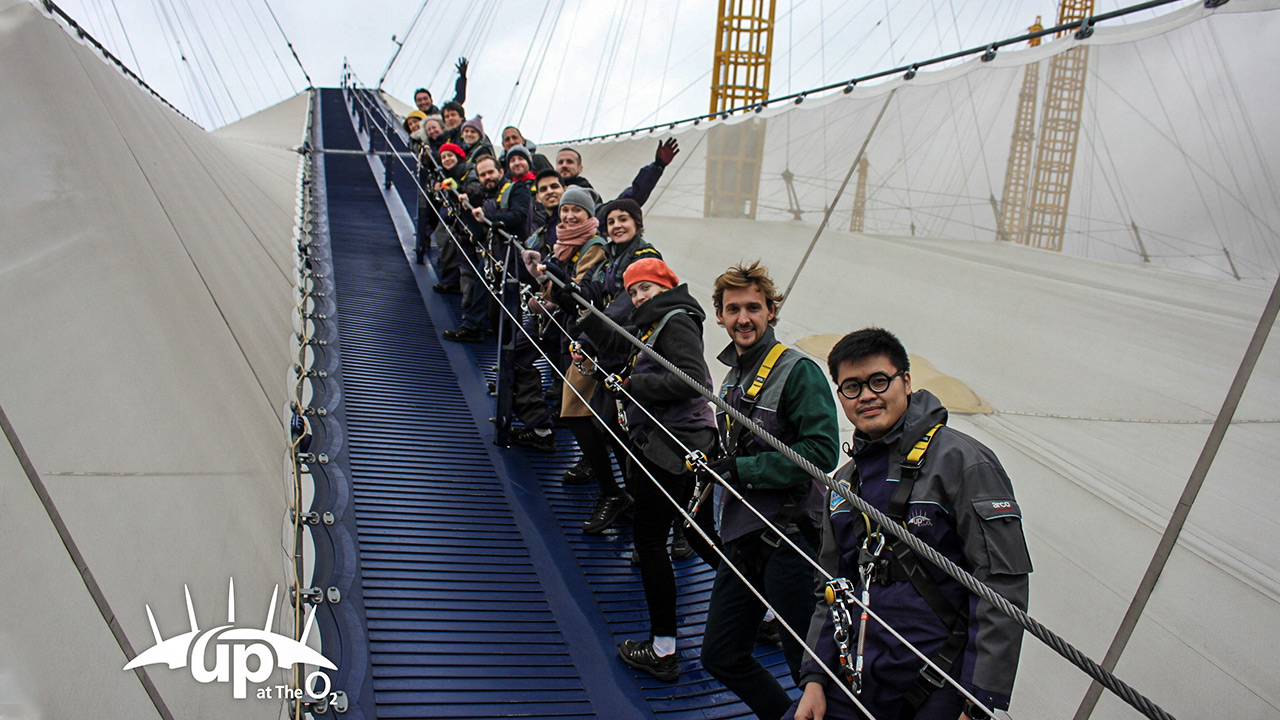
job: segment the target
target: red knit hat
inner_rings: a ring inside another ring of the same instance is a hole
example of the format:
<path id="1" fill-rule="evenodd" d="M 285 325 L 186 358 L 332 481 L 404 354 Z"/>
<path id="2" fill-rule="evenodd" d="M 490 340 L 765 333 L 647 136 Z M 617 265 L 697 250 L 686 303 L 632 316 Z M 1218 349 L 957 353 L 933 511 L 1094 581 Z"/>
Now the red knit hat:
<path id="1" fill-rule="evenodd" d="M 636 261 L 627 268 L 624 273 L 624 287 L 630 288 L 633 284 L 644 281 L 649 281 L 669 289 L 675 288 L 679 283 L 677 276 L 663 260 L 656 258 L 645 258 Z"/>
<path id="2" fill-rule="evenodd" d="M 464 149 L 455 143 L 449 142 L 442 145 L 439 152 L 452 152 L 461 160 L 466 160 L 466 153 Z"/>

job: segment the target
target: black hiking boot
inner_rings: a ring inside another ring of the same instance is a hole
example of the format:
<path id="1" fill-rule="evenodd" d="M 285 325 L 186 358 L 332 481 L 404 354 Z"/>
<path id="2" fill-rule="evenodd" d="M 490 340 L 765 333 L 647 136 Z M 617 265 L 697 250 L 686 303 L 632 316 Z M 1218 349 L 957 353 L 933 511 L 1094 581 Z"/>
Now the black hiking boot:
<path id="1" fill-rule="evenodd" d="M 610 527 L 614 525 L 623 512 L 629 509 L 633 502 L 632 497 L 624 492 L 615 496 L 602 496 L 598 498 L 597 503 L 592 515 L 583 525 L 583 533 L 596 535 L 602 533 Z"/>
<path id="2" fill-rule="evenodd" d="M 656 655 L 650 639 L 643 642 L 637 642 L 633 640 L 624 640 L 618 647 L 618 653 L 622 660 L 632 668 L 645 671 L 661 681 L 670 683 L 678 680 L 680 671 L 676 654 L 661 656 Z"/>
<path id="3" fill-rule="evenodd" d="M 756 640 L 758 644 L 773 646 L 777 646 L 781 645 L 780 627 L 776 619 L 762 622 L 759 627 Z"/>
<path id="4" fill-rule="evenodd" d="M 474 343 L 483 341 L 484 336 L 484 332 L 480 329 L 463 326 L 454 330 L 445 331 L 442 335 L 445 339 L 453 341 Z"/>
<path id="5" fill-rule="evenodd" d="M 564 473 L 563 478 L 564 485 L 584 485 L 593 482 L 595 478 L 594 473 L 589 464 L 585 458 L 580 457 L 578 461 Z"/>
<path id="6" fill-rule="evenodd" d="M 523 427 L 511 431 L 509 438 L 512 443 L 538 450 L 548 452 L 554 452 L 556 448 L 555 438 L 553 433 L 545 436 L 540 436 L 531 428 Z"/>

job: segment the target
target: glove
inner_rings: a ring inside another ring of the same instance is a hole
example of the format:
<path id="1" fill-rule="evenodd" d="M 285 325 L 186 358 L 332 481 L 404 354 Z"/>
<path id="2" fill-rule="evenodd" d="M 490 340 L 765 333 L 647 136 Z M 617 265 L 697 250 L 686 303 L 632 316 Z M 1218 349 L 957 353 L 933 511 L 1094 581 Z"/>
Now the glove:
<path id="1" fill-rule="evenodd" d="M 655 162 L 664 167 L 668 166 L 679 152 L 678 144 L 676 138 L 671 138 L 659 144 L 655 154 Z"/>
<path id="2" fill-rule="evenodd" d="M 736 465 L 736 458 L 729 456 L 707 462 L 708 470 L 718 475 L 732 486 L 737 487 L 740 482 L 737 472 Z M 715 477 L 709 477 L 710 482 L 715 482 Z"/>
<path id="3" fill-rule="evenodd" d="M 553 263 L 549 263 L 545 267 L 548 276 L 553 277 L 561 282 L 552 284 L 551 295 L 552 300 L 567 312 L 572 313 L 579 311 L 580 305 L 573 296 L 574 292 L 580 291 L 579 287 L 565 272 L 562 268 Z"/>
<path id="4" fill-rule="evenodd" d="M 541 255 L 538 251 L 526 249 L 521 252 L 521 260 L 530 276 L 536 278 L 540 277 L 536 266 L 541 262 Z"/>
<path id="5" fill-rule="evenodd" d="M 468 60 L 464 57 L 460 57 L 455 66 L 457 71 L 460 76 L 465 77 L 469 66 Z"/>

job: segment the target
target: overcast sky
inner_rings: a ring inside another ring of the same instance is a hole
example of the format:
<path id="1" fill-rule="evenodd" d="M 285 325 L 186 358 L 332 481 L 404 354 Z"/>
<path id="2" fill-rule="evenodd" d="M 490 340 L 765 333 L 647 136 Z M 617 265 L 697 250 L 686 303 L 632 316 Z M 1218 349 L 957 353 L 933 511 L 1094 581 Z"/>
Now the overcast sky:
<path id="1" fill-rule="evenodd" d="M 505 0 L 446 3 L 430 0 L 413 31 L 405 35 L 422 4 L 416 0 L 371 0 L 367 2 L 259 0 L 59 0 L 59 4 L 143 77 L 155 89 L 206 128 L 219 127 L 303 90 L 306 84 L 269 11 L 274 13 L 316 86 L 337 86 L 345 57 L 363 84 L 376 85 L 396 49 L 393 34 L 405 44 L 383 87 L 394 95 L 409 101 L 416 86 L 429 86 L 440 103 L 452 97 L 453 62 L 464 53 L 472 60 L 467 112 L 483 114 L 487 132 L 495 138 L 502 125 L 517 123 L 531 139 L 546 141 L 621 130 L 707 112 L 717 7 L 712 0 L 599 1 L 555 0 L 543 4 Z M 781 95 L 1021 34 L 1039 13 L 1052 23 L 1057 11 L 1053 3 L 1028 0 L 912 0 L 854 3 L 831 0 L 778 0 L 770 92 Z M 1096 13 L 1131 3 L 1100 0 Z M 1132 16 L 1131 22 L 1152 16 L 1151 11 Z"/>

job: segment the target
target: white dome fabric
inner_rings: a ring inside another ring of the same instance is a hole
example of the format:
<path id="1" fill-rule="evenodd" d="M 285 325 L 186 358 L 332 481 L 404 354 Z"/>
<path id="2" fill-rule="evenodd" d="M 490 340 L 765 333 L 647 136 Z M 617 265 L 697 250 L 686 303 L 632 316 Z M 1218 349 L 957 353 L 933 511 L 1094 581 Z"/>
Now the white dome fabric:
<path id="1" fill-rule="evenodd" d="M 1141 27 L 1100 28 L 1091 43 L 1089 83 L 1064 254 L 997 243 L 989 196 L 999 197 L 1017 92 L 1025 63 L 1063 50 L 1059 43 L 831 98 L 769 112 L 759 221 L 702 219 L 706 125 L 679 131 L 683 151 L 646 206 L 646 234 L 708 308 L 715 275 L 738 260 L 762 258 L 782 283 L 793 273 L 890 88 L 898 88 L 870 145 L 866 233 L 848 233 L 852 195 L 844 195 L 780 316 L 784 341 L 878 324 L 992 404 L 994 415 L 952 417 L 952 424 L 993 446 L 1013 477 L 1025 515 L 1034 562 L 1031 615 L 1101 660 L 1196 460 L 1276 276 L 1280 211 L 1275 192 L 1277 110 L 1265 79 L 1276 65 L 1276 3 L 1235 0 L 1211 14 L 1197 6 Z M 6 128 L 0 174 L 0 405 L 123 632 L 138 652 L 153 643 L 146 605 L 166 637 L 189 629 L 182 586 L 189 585 L 202 629 L 224 619 L 228 577 L 235 577 L 240 613 L 264 615 L 274 586 L 292 581 L 280 534 L 290 492 L 283 479 L 293 306 L 291 249 L 298 146 L 307 113 L 302 95 L 209 135 L 161 105 L 29 3 L 0 3 L 0 127 Z M 1280 717 L 1280 687 L 1270 678 L 1280 663 L 1279 487 L 1271 480 L 1280 461 L 1280 350 L 1273 336 L 1118 673 L 1177 717 Z M 0 578 L 0 707 L 19 717 L 152 717 L 156 712 L 80 576 L 13 448 L 0 453 Z M 1015 717 L 1066 717 L 1078 706 L 1089 680 L 1035 641 L 1027 639 L 1012 711 Z M 233 701 L 224 687 L 163 670 L 151 673 L 159 694 L 178 717 L 276 717 L 279 703 Z M 658 134 L 578 146 L 595 187 L 612 197 L 652 155 Z M 792 222 L 782 170 L 794 172 L 802 222 Z M 1128 707 L 1105 695 L 1094 718 L 1134 717 Z M 1129 224 L 1137 224 L 1153 262 L 1139 263 Z M 728 342 L 721 329 L 708 326 L 708 355 Z M 289 620 L 283 601 L 274 616 L 281 633 Z M 1246 281 L 1231 281 L 1226 249 Z"/>
<path id="2" fill-rule="evenodd" d="M 1143 25 L 1098 28 L 1090 44 L 1084 113 L 1063 253 L 998 242 L 990 196 L 1001 197 L 1012 122 L 1025 64 L 1065 50 L 1071 39 L 915 77 L 727 120 L 766 123 L 758 219 L 702 219 L 709 123 L 675 129 L 682 150 L 645 207 L 645 234 L 709 309 L 713 279 L 731 263 L 762 258 L 781 287 L 793 275 L 890 90 L 895 91 L 868 149 L 865 233 L 848 233 L 855 189 L 851 182 L 779 315 L 778 334 L 786 342 L 873 325 L 886 327 L 945 374 L 958 378 L 996 409 L 993 415 L 953 416 L 950 423 L 995 448 L 1016 484 L 1035 565 L 1030 613 L 1101 662 L 1196 462 L 1276 279 L 1280 209 L 1273 182 L 1280 157 L 1276 107 L 1255 63 L 1274 64 L 1276 47 L 1258 43 L 1263 29 L 1280 27 L 1275 3 L 1232 2 L 1213 14 L 1196 5 Z M 1273 549 L 1280 540 L 1280 490 L 1272 479 L 1280 462 L 1280 350 L 1273 333 L 1162 578 L 1116 671 L 1176 717 L 1280 717 L 1280 690 L 1269 676 L 1280 663 L 1280 563 Z M 1090 680 L 1034 639 L 1027 639 L 1011 712 L 1016 717 L 1070 717 Z M 617 195 L 671 130 L 578 143 L 586 175 L 606 199 Z M 1131 708 L 1105 692 L 1093 718 L 1135 717 Z M 715 379 L 714 355 L 729 341 L 723 330 L 710 326 L 706 344 Z M 793 221 L 783 170 L 793 172 L 802 220 Z M 1139 225 L 1151 264 L 1140 262 L 1130 223 Z M 1231 280 L 1225 247 L 1246 279 Z M 546 144 L 548 158 L 564 145 Z"/>
<path id="3" fill-rule="evenodd" d="M 282 588 L 274 629 L 291 633 L 287 601 L 292 575 L 281 540 L 288 496 L 285 416 L 290 362 L 293 227 L 298 157 L 280 144 L 299 145 L 306 117 L 304 97 L 269 117 L 272 134 L 250 142 L 231 138 L 249 129 L 232 126 L 212 136 L 162 105 L 31 3 L 9 3 L 0 13 L 0 126 L 5 129 L 0 168 L 0 404 L 105 601 L 136 653 L 155 644 L 145 608 L 150 607 L 164 638 L 190 630 L 183 587 L 188 585 L 202 630 L 226 620 L 228 579 L 235 577 L 239 617 L 262 626 L 276 584 Z M 134 673 L 121 670 L 131 658 L 119 647 L 8 441 L 0 454 L 0 578 L 0 611 L 0 716 L 150 718 L 158 714 Z M 160 667 L 149 674 L 170 711 L 177 717 L 278 717 L 281 702 L 234 701 L 225 684 L 196 684 L 189 673 Z"/>

